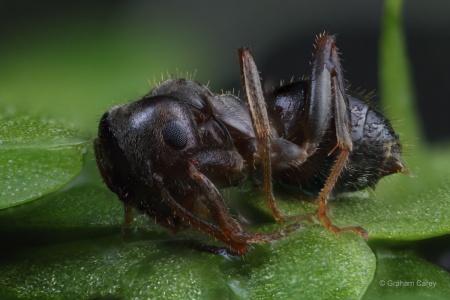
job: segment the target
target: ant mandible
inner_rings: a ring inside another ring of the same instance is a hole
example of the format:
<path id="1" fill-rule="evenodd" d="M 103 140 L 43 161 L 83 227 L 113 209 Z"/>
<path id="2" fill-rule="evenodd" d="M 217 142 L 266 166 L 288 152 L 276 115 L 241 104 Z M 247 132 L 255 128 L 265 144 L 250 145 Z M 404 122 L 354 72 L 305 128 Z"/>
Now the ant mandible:
<path id="1" fill-rule="evenodd" d="M 213 94 L 204 86 L 192 80 L 179 78 L 169 79 L 156 87 L 139 101 L 112 108 L 104 114 L 100 121 L 98 135 L 94 142 L 95 154 L 99 170 L 106 185 L 124 202 L 127 212 L 134 206 L 174 233 L 192 227 L 205 232 L 226 244 L 230 253 L 244 255 L 253 243 L 264 243 L 275 240 L 298 227 L 297 222 L 302 217 L 286 216 L 276 207 L 271 177 L 300 187 L 319 191 L 317 217 L 332 232 L 353 231 L 366 238 L 367 232 L 360 226 L 340 228 L 332 223 L 327 212 L 327 202 L 332 190 L 351 191 L 373 186 L 384 176 L 397 172 L 408 173 L 401 160 L 401 147 L 398 136 L 391 127 L 389 120 L 373 109 L 357 96 L 347 92 L 334 37 L 323 34 L 317 37 L 310 79 L 290 83 L 282 86 L 264 97 L 258 72 L 250 48 L 241 48 L 238 52 L 243 87 L 247 104 L 232 94 Z M 272 233 L 247 233 L 231 215 L 218 189 L 238 185 L 256 170 L 262 170 L 264 191 L 274 218 L 282 222 L 293 220 L 292 224 Z"/>

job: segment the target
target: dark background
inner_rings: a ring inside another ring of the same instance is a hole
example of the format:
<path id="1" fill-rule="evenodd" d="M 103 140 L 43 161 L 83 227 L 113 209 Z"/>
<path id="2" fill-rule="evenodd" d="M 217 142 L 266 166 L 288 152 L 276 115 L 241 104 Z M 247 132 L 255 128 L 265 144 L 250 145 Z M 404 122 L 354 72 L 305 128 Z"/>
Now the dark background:
<path id="1" fill-rule="evenodd" d="M 68 120 L 80 128 L 94 133 L 98 119 L 105 110 L 115 104 L 139 98 L 149 90 L 155 77 L 160 79 L 161 73 L 176 74 L 176 70 L 192 73 L 196 70 L 196 79 L 204 83 L 210 82 L 212 91 L 239 89 L 239 78 L 236 49 L 244 44 L 253 46 L 256 61 L 267 86 L 276 85 L 280 79 L 289 80 L 293 76 L 308 75 L 313 41 L 316 34 L 325 31 L 337 35 L 337 45 L 341 49 L 346 78 L 354 88 L 359 87 L 370 91 L 378 89 L 378 46 L 383 2 L 354 0 L 334 1 L 184 1 L 22 1 L 0 1 L 0 104 L 10 109 L 16 107 Z M 449 99 L 450 89 L 449 55 L 450 51 L 450 1 L 405 0 L 404 18 L 408 49 L 412 64 L 420 114 L 425 123 L 426 140 L 435 142 L 450 137 Z"/>

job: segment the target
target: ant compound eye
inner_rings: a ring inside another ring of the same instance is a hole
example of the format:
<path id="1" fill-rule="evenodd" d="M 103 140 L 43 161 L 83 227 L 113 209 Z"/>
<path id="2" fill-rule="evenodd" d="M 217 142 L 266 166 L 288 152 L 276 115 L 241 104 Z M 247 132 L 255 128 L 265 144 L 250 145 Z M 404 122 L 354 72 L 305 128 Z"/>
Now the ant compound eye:
<path id="1" fill-rule="evenodd" d="M 166 123 L 163 130 L 163 137 L 166 143 L 168 144 L 175 149 L 180 150 L 184 148 L 186 146 L 187 142 L 187 136 L 186 132 L 184 128 L 179 122 L 175 121 L 171 121 L 171 122 Z"/>
<path id="2" fill-rule="evenodd" d="M 282 107 L 278 105 L 277 104 L 274 108 L 275 113 L 279 115 L 281 115 L 283 112 L 283 107 Z"/>

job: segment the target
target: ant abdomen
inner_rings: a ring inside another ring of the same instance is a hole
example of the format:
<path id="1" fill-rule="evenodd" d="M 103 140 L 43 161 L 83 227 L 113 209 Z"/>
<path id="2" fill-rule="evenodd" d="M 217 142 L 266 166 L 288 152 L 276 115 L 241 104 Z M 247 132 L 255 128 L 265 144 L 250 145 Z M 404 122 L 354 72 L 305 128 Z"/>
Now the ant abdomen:
<path id="1" fill-rule="evenodd" d="M 402 162 L 401 155 L 401 146 L 398 136 L 393 129 L 388 119 L 371 106 L 361 97 L 348 94 L 348 109 L 353 146 L 353 150 L 350 154 L 345 168 L 340 175 L 335 187 L 335 191 L 354 191 L 375 186 L 382 177 L 399 172 L 407 172 Z M 308 96 L 309 81 L 296 81 L 277 88 L 268 98 L 268 109 L 271 122 L 280 136 L 300 146 L 303 142 L 302 128 L 304 121 L 305 102 Z M 328 124 L 329 128 L 316 152 L 302 165 L 296 169 L 284 170 L 280 172 L 275 171 L 274 178 L 278 178 L 287 183 L 297 184 L 302 188 L 315 192 L 321 190 L 336 159 L 336 155 L 329 155 L 336 143 L 336 137 L 334 133 L 334 122 L 332 117 Z"/>

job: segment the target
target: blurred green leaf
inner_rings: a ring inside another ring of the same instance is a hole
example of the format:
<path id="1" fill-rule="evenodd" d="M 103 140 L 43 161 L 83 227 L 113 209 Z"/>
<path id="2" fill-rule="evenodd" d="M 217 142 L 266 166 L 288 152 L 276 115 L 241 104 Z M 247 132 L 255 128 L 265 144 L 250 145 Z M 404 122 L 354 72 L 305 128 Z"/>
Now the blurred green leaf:
<path id="1" fill-rule="evenodd" d="M 7 113 L 0 113 L 0 209 L 17 205 L 32 200 L 56 190 L 75 177 L 80 171 L 82 167 L 82 156 L 86 149 L 86 140 L 81 137 L 80 133 L 51 120 Z"/>
<path id="2" fill-rule="evenodd" d="M 399 128 L 401 135 L 401 139 L 410 143 L 416 144 L 423 135 L 421 131 L 417 105 L 415 99 L 415 92 L 413 88 L 411 68 L 406 48 L 406 44 L 403 29 L 402 18 L 403 0 L 386 0 L 384 6 L 384 11 L 382 25 L 382 31 L 380 41 L 380 62 L 379 66 L 380 86 L 380 94 L 382 102 L 385 107 L 384 114 L 390 119 L 394 119 L 402 118 Z"/>
<path id="3" fill-rule="evenodd" d="M 363 299 L 448 299 L 450 292 L 450 275 L 443 270 L 408 252 L 401 252 L 395 251 L 381 250 L 377 252 L 377 270 L 373 281 Z"/>
<path id="4" fill-rule="evenodd" d="M 431 156 L 430 150 L 423 141 L 424 136 L 415 95 L 412 68 L 410 64 L 404 32 L 402 16 L 403 0 L 385 0 L 384 7 L 379 49 L 379 63 L 380 97 L 384 109 L 383 113 L 394 123 L 395 130 L 400 136 L 400 140 L 403 146 L 403 160 L 414 176 L 418 176 L 422 179 L 414 182 L 405 176 L 396 177 L 391 181 L 391 185 L 406 188 L 411 191 L 418 192 L 426 188 L 427 184 L 432 183 L 439 176 L 428 163 Z"/>
<path id="5" fill-rule="evenodd" d="M 217 36 L 208 36 L 208 40 L 200 39 L 196 32 L 201 29 L 194 24 L 183 24 L 183 31 L 175 24 L 168 24 L 167 17 L 161 15 L 133 18 L 131 13 L 126 9 L 117 11 L 117 15 L 111 15 L 110 10 L 96 16 L 94 20 L 88 17 L 74 22 L 63 20 L 59 23 L 39 22 L 32 34 L 23 39 L 17 36 L 5 37 L 0 53 L 0 106 L 12 103 L 18 108 L 39 115 L 46 114 L 68 120 L 78 128 L 90 133 L 96 132 L 99 119 L 106 110 L 115 105 L 140 98 L 147 93 L 155 83 L 180 72 L 193 74 L 198 69 L 197 79 L 206 82 L 212 78 L 211 74 L 217 73 L 215 62 L 224 53 Z"/>

